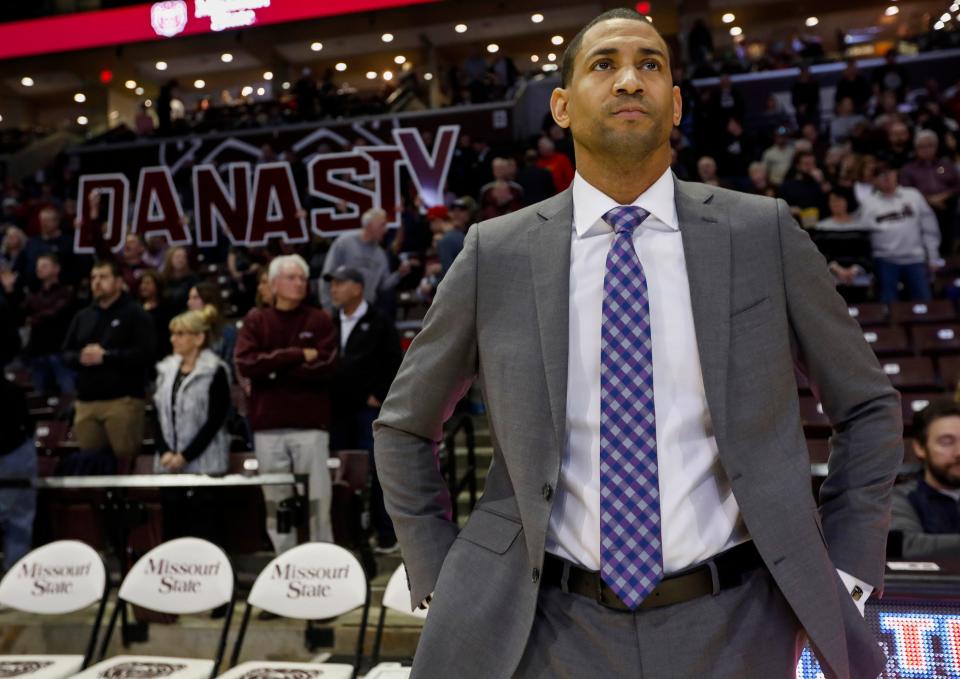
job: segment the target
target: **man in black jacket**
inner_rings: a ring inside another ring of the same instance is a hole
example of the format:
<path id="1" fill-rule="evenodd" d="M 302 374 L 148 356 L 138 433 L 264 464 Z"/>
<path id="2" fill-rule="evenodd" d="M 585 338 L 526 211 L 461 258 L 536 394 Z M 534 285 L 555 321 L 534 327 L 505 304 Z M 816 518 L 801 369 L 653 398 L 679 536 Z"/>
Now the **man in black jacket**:
<path id="1" fill-rule="evenodd" d="M 341 267 L 323 276 L 330 284 L 331 298 L 338 311 L 333 318 L 338 331 L 341 355 L 334 382 L 333 421 L 331 428 L 331 450 L 362 449 L 369 451 L 371 471 L 371 518 L 377 533 L 378 545 L 375 551 L 386 554 L 397 550 L 397 542 L 392 523 L 384 507 L 382 491 L 377 475 L 373 451 L 372 423 L 379 415 L 380 407 L 398 370 L 402 358 L 399 337 L 393 322 L 379 310 L 367 304 L 364 298 L 364 280 L 361 271 L 347 267 Z"/>
<path id="2" fill-rule="evenodd" d="M 85 450 L 100 449 L 108 445 L 116 456 L 124 458 L 136 456 L 143 440 L 147 371 L 154 359 L 155 335 L 151 319 L 137 303 L 122 291 L 122 281 L 115 261 L 100 261 L 93 266 L 90 277 L 91 291 L 94 302 L 75 316 L 67 333 L 63 348 L 65 363 L 77 371 L 77 400 L 73 431 L 80 448 Z"/>

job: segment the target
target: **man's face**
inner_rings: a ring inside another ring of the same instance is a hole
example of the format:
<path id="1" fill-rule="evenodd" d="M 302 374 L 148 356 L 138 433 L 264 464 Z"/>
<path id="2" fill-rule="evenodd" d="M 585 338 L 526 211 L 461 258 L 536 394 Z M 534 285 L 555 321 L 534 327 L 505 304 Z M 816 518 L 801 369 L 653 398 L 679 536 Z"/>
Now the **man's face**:
<path id="1" fill-rule="evenodd" d="M 654 150 L 668 145 L 671 128 L 680 122 L 681 100 L 679 87 L 673 86 L 668 60 L 668 50 L 662 39 L 648 23 L 634 20 L 612 19 L 595 25 L 587 31 L 575 59 L 571 78 L 565 89 L 554 89 L 551 102 L 554 119 L 563 127 L 569 127 L 577 147 L 589 154 L 604 157 L 646 157 Z"/>
<path id="2" fill-rule="evenodd" d="M 330 286 L 331 298 L 335 307 L 340 308 L 347 307 L 354 303 L 359 303 L 363 295 L 363 286 L 356 282 L 348 280 L 332 280 Z"/>
<path id="3" fill-rule="evenodd" d="M 807 175 L 811 175 L 816 168 L 815 159 L 812 155 L 803 155 L 798 161 L 798 170 Z"/>
<path id="4" fill-rule="evenodd" d="M 935 140 L 927 138 L 923 138 L 917 142 L 915 148 L 918 159 L 926 161 L 931 161 L 935 159 L 937 148 L 937 143 Z"/>
<path id="5" fill-rule="evenodd" d="M 898 146 L 904 146 L 909 140 L 909 131 L 907 127 L 901 123 L 896 123 L 889 128 L 888 136 L 891 145 Z"/>
<path id="6" fill-rule="evenodd" d="M 367 227 L 369 233 L 375 242 L 381 242 L 386 233 L 387 218 L 381 216 L 377 216 L 372 218 Z"/>
<path id="7" fill-rule="evenodd" d="M 113 274 L 110 267 L 107 266 L 103 267 L 96 267 L 92 269 L 90 277 L 90 283 L 92 296 L 97 301 L 111 298 L 120 291 L 121 279 Z"/>
<path id="8" fill-rule="evenodd" d="M 44 283 L 57 280 L 60 270 L 59 265 L 47 257 L 42 257 L 37 260 L 36 267 L 36 275 L 39 280 Z"/>
<path id="9" fill-rule="evenodd" d="M 296 304 L 301 303 L 306 296 L 308 285 L 307 277 L 301 268 L 295 265 L 288 265 L 282 267 L 275 278 L 272 283 L 272 290 L 276 299 L 282 300 Z"/>
<path id="10" fill-rule="evenodd" d="M 144 247 L 141 241 L 136 236 L 128 236 L 126 240 L 125 239 L 123 254 L 125 259 L 129 261 L 139 261 L 142 257 L 144 253 Z"/>
<path id="11" fill-rule="evenodd" d="M 945 416 L 932 421 L 928 429 L 925 445 L 914 442 L 914 449 L 916 456 L 924 462 L 926 480 L 943 489 L 960 489 L 960 416 Z"/>
<path id="12" fill-rule="evenodd" d="M 896 190 L 898 182 L 898 172 L 894 169 L 887 169 L 877 173 L 874 180 L 875 187 L 880 191 L 886 193 L 891 193 Z"/>
<path id="13" fill-rule="evenodd" d="M 60 225 L 59 215 L 56 210 L 50 209 L 43 209 L 39 215 L 39 221 L 41 232 L 44 236 L 49 236 L 55 234 Z"/>

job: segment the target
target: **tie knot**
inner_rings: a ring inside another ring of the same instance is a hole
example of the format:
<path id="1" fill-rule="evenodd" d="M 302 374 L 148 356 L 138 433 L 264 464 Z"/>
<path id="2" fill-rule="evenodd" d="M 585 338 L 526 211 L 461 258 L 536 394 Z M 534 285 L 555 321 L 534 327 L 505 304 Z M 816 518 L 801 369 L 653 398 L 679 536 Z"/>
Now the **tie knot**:
<path id="1" fill-rule="evenodd" d="M 646 219 L 650 213 L 640 207 L 631 205 L 629 206 L 619 206 L 610 210 L 603 216 L 603 220 L 614 228 L 615 233 L 619 234 L 625 232 L 630 233 Z"/>

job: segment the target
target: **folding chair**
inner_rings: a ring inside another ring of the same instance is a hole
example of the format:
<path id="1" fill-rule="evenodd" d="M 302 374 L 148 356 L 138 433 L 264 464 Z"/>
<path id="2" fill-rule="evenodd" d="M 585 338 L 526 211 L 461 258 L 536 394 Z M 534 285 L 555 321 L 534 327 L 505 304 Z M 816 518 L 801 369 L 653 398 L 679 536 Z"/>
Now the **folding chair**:
<path id="1" fill-rule="evenodd" d="M 0 655 L 0 677 L 23 677 L 27 679 L 60 679 L 74 675 L 88 665 L 94 652 L 109 592 L 109 580 L 103 560 L 93 548 L 79 541 L 65 540 L 47 544 L 32 551 L 16 563 L 0 582 L 0 604 L 22 612 L 43 615 L 59 615 L 79 611 L 99 602 L 96 615 L 86 647 L 84 655 Z"/>
<path id="2" fill-rule="evenodd" d="M 371 661 L 374 666 L 366 678 L 377 676 L 401 678 L 408 676 L 411 667 L 404 667 L 398 663 L 378 663 L 380 655 L 382 636 L 385 625 L 387 609 L 420 619 L 425 619 L 427 615 L 427 610 L 418 608 L 410 611 L 410 593 L 405 566 L 401 563 L 389 580 L 383 595 L 380 613 L 376 629 Z M 386 673 L 382 675 L 374 674 L 379 671 Z M 403 670 L 407 674 L 400 674 Z"/>
<path id="3" fill-rule="evenodd" d="M 202 539 L 187 537 L 169 541 L 152 549 L 137 561 L 122 582 L 100 651 L 101 661 L 77 675 L 75 679 L 102 679 L 106 677 L 145 676 L 161 676 L 165 679 L 211 679 L 217 675 L 225 650 L 228 632 L 233 612 L 236 586 L 234 572 L 228 557 L 219 547 Z M 201 613 L 226 604 L 227 608 L 217 649 L 212 660 L 174 657 L 120 655 L 104 660 L 109 643 L 121 611 L 128 603 L 161 613 L 183 615 Z"/>
<path id="4" fill-rule="evenodd" d="M 370 603 L 370 589 L 366 575 L 359 561 L 346 549 L 331 543 L 312 542 L 297 546 L 276 557 L 259 574 L 248 597 L 230 661 L 230 668 L 220 679 L 252 679 L 256 677 L 287 675 L 298 673 L 330 679 L 356 679 L 360 668 Z M 250 661 L 237 665 L 251 617 L 252 608 L 256 607 L 278 616 L 306 620 L 335 618 L 362 606 L 362 615 L 353 665 L 334 663 L 300 663 L 265 661 Z"/>

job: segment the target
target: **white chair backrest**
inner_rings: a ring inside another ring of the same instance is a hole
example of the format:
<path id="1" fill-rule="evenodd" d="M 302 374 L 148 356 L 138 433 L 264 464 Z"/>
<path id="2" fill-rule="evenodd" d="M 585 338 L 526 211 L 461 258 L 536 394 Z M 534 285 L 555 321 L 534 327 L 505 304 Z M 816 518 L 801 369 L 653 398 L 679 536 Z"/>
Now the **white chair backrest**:
<path id="1" fill-rule="evenodd" d="M 301 619 L 320 619 L 337 617 L 364 604 L 367 590 L 366 576 L 359 561 L 347 550 L 334 544 L 317 542 L 300 545 L 276 557 L 259 574 L 248 596 L 248 604 L 280 616 Z"/>
<path id="2" fill-rule="evenodd" d="M 124 579 L 119 592 L 119 597 L 126 601 L 155 611 L 172 614 L 188 614 L 206 611 L 227 603 L 231 600 L 234 586 L 234 576 L 231 564 L 227 556 L 218 546 L 198 538 L 187 537 L 169 541 L 156 547 L 139 559 Z"/>
<path id="3" fill-rule="evenodd" d="M 49 543 L 32 551 L 18 561 L 0 582 L 0 604 L 24 612 L 39 614 L 63 614 L 80 610 L 100 601 L 105 594 L 107 574 L 102 558 L 94 549 L 84 543 L 72 539 Z"/>
<path id="4" fill-rule="evenodd" d="M 383 595 L 382 604 L 386 608 L 419 618 L 425 619 L 427 615 L 427 610 L 418 608 L 413 611 L 410 610 L 410 593 L 405 566 L 401 563 L 389 580 Z"/>

